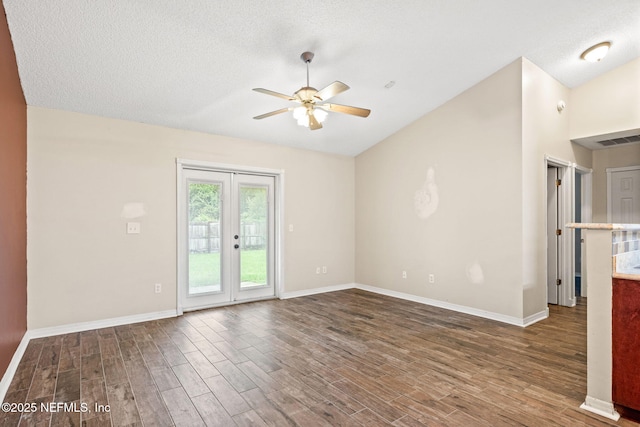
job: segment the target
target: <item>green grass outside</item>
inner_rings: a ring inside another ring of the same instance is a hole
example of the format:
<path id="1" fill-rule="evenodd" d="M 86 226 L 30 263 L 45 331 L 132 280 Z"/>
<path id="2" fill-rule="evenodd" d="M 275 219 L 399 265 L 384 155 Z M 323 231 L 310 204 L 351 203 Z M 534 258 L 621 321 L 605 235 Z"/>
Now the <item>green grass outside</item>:
<path id="1" fill-rule="evenodd" d="M 220 285 L 220 253 L 189 253 L 189 283 L 191 287 L 209 286 Z M 267 255 L 266 250 L 244 250 L 241 254 L 241 282 L 266 283 L 267 273 Z"/>

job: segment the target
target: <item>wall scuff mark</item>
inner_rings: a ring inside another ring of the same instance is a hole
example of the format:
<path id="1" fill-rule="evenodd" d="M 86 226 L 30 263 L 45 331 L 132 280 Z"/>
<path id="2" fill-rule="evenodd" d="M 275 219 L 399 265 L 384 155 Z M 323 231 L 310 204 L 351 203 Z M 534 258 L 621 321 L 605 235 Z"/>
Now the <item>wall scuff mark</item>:
<path id="1" fill-rule="evenodd" d="M 414 197 L 414 204 L 416 213 L 420 219 L 427 219 L 437 210 L 439 202 L 438 188 L 435 181 L 435 170 L 431 166 L 427 171 L 427 177 L 422 188 L 416 191 Z"/>

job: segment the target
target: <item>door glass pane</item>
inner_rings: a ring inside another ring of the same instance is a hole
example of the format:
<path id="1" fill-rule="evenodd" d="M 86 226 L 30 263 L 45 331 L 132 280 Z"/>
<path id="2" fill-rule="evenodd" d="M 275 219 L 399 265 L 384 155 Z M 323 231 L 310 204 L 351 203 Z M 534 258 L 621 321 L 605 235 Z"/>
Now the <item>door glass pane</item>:
<path id="1" fill-rule="evenodd" d="M 221 292 L 221 242 L 220 225 L 221 199 L 222 185 L 218 183 L 199 183 L 189 182 L 189 216 L 188 233 L 189 247 L 188 270 L 188 289 L 189 295 L 216 292 Z"/>
<path id="2" fill-rule="evenodd" d="M 242 185 L 240 189 L 240 275 L 240 289 L 246 289 L 267 285 L 267 276 L 268 218 L 268 189 L 264 187 Z"/>

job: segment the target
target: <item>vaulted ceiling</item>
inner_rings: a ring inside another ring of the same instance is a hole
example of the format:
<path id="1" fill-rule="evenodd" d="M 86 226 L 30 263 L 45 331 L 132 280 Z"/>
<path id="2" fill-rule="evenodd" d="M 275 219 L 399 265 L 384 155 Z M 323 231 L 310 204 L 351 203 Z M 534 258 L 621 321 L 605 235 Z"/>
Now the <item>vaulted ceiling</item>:
<path id="1" fill-rule="evenodd" d="M 3 0 L 16 52 L 21 80 L 28 105 L 71 111 L 355 156 L 523 55 L 568 87 L 574 87 L 640 56 L 640 2 L 636 0 L 344 0 L 217 0 L 93 0 Z M 316 54 L 310 66 L 310 85 L 319 89 L 338 79 L 352 87 L 331 101 L 373 110 L 368 118 L 331 113 L 321 130 L 312 131 L 297 125 L 290 113 L 255 121 L 252 116 L 289 106 L 288 101 L 251 91 L 258 86 L 290 95 L 306 84 L 306 68 L 299 55 L 308 50 Z M 601 41 L 613 42 L 608 56 L 598 64 L 578 59 L 583 50 Z"/>

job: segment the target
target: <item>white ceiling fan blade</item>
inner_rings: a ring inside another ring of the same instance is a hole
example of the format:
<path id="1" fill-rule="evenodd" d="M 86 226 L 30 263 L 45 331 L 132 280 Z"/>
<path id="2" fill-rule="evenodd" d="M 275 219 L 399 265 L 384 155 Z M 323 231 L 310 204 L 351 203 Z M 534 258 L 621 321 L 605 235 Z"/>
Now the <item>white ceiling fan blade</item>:
<path id="1" fill-rule="evenodd" d="M 262 88 L 253 88 L 254 91 L 281 98 L 291 101 L 295 100 L 295 98 L 289 95 L 288 95 L 273 91 Z"/>
<path id="2" fill-rule="evenodd" d="M 254 117 L 254 119 L 258 119 L 257 120 L 269 117 L 275 115 L 287 112 L 291 110 L 291 108 L 282 108 L 284 109 L 277 110 L 270 112 L 257 116 Z"/>
<path id="3" fill-rule="evenodd" d="M 320 99 L 321 101 L 325 101 L 332 97 L 337 95 L 349 89 L 349 86 L 339 81 L 336 81 L 317 92 L 313 97 Z"/>
<path id="4" fill-rule="evenodd" d="M 321 108 L 322 108 L 328 111 L 336 112 L 340 113 L 353 115 L 361 117 L 368 117 L 371 111 L 367 109 L 356 107 L 337 104 L 320 104 L 315 106 Z"/>

